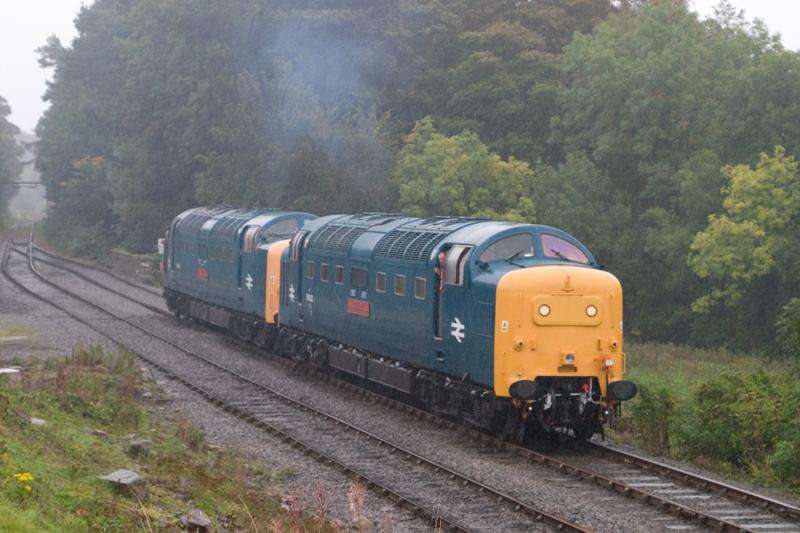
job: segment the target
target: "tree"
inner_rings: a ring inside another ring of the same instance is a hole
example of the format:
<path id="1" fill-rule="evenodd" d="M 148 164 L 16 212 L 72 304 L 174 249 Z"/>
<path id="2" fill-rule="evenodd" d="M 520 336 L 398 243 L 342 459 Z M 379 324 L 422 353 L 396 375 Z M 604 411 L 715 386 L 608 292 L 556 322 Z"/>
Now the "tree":
<path id="1" fill-rule="evenodd" d="M 718 299 L 729 305 L 740 304 L 743 287 L 754 279 L 780 269 L 784 259 L 797 257 L 800 247 L 796 240 L 800 210 L 800 178 L 797 161 L 786 153 L 783 147 L 777 146 L 772 157 L 763 152 L 755 169 L 747 165 L 728 166 L 724 170 L 729 182 L 725 189 L 724 215 L 710 215 L 708 227 L 697 234 L 691 248 L 694 253 L 691 259 L 691 264 L 700 277 L 713 279 L 722 285 L 711 293 L 697 302 L 698 309 L 703 309 Z"/>
<path id="2" fill-rule="evenodd" d="M 629 210 L 630 216 L 622 216 L 606 240 L 618 235 L 627 249 L 614 255 L 622 260 L 608 265 L 620 274 L 626 290 L 626 312 L 633 331 L 640 331 L 643 338 L 683 342 L 716 343 L 746 329 L 752 336 L 756 331 L 731 320 L 730 314 L 709 316 L 693 314 L 691 304 L 710 289 L 686 262 L 686 255 L 695 235 L 707 225 L 707 215 L 721 209 L 722 162 L 737 164 L 750 162 L 753 147 L 768 149 L 763 140 L 777 136 L 794 137 L 795 124 L 800 122 L 791 85 L 793 71 L 781 78 L 778 65 L 791 69 L 798 56 L 783 52 L 778 39 L 768 33 L 761 24 L 749 24 L 738 13 L 724 5 L 714 20 L 700 21 L 684 2 L 656 1 L 629 5 L 596 26 L 590 34 L 577 34 L 561 56 L 563 72 L 569 84 L 559 95 L 560 112 L 551 120 L 552 142 L 562 144 L 568 154 L 584 154 L 602 175 L 607 176 L 617 203 Z M 761 333 L 768 323 L 757 318 Z M 754 117 L 746 109 L 764 111 Z"/>
<path id="3" fill-rule="evenodd" d="M 406 139 L 405 145 L 400 152 L 394 172 L 394 179 L 399 188 L 399 206 L 404 212 L 419 216 L 442 214 L 473 216 L 519 221 L 531 220 L 534 215 L 534 205 L 530 195 L 530 184 L 533 174 L 527 163 L 511 158 L 504 162 L 498 155 L 489 151 L 476 134 L 466 131 L 458 135 L 449 137 L 435 131 L 432 119 L 427 117 L 418 123 Z"/>
<path id="4" fill-rule="evenodd" d="M 76 20 L 78 35 L 71 48 L 64 47 L 54 35 L 39 50 L 39 63 L 44 68 L 54 68 L 53 78 L 43 98 L 51 104 L 37 125 L 36 132 L 38 137 L 36 166 L 47 189 L 48 217 L 45 228 L 55 242 L 73 251 L 87 250 L 93 256 L 112 244 L 115 221 L 109 174 L 116 161 L 115 143 L 124 106 L 118 99 L 125 81 L 125 63 L 114 42 L 126 33 L 124 20 L 133 0 L 99 0 L 90 7 L 82 8 Z"/>
<path id="5" fill-rule="evenodd" d="M 19 159 L 23 152 L 22 147 L 16 142 L 16 135 L 20 132 L 19 128 L 10 122 L 7 117 L 11 114 L 11 110 L 4 98 L 0 95 L 0 216 L 4 213 L 10 196 L 7 183 L 16 179 L 22 169 L 21 163 Z"/>
<path id="6" fill-rule="evenodd" d="M 800 227 L 800 178 L 797 161 L 778 145 L 771 156 L 762 152 L 759 163 L 753 169 L 748 165 L 727 166 L 724 170 L 729 182 L 725 188 L 724 213 L 709 216 L 707 228 L 696 234 L 691 246 L 690 264 L 697 275 L 711 283 L 710 291 L 695 301 L 693 308 L 699 313 L 709 313 L 719 305 L 740 313 L 750 309 L 758 309 L 766 316 L 761 321 L 770 328 L 780 308 L 800 287 L 796 274 L 800 261 L 800 243 L 796 240 Z M 765 294 L 762 283 L 766 278 L 773 289 Z"/>
<path id="7" fill-rule="evenodd" d="M 787 356 L 796 359 L 800 359 L 800 298 L 792 298 L 782 309 L 776 322 L 776 332 L 777 342 L 783 353 Z"/>
<path id="8" fill-rule="evenodd" d="M 554 163 L 559 161 L 563 153 L 559 146 L 549 143 L 551 118 L 558 112 L 558 97 L 564 78 L 558 67 L 558 54 L 577 32 L 588 32 L 613 10 L 612 2 L 604 0 L 548 0 L 533 2 L 506 1 L 476 2 L 468 0 L 447 0 L 429 3 L 430 13 L 424 25 L 428 32 L 420 32 L 418 54 L 410 59 L 415 66 L 409 83 L 405 84 L 393 101 L 393 111 L 399 122 L 408 129 L 424 115 L 431 115 L 445 134 L 456 134 L 465 129 L 475 132 L 495 151 L 504 157 L 511 155 L 530 161 L 541 159 Z"/>

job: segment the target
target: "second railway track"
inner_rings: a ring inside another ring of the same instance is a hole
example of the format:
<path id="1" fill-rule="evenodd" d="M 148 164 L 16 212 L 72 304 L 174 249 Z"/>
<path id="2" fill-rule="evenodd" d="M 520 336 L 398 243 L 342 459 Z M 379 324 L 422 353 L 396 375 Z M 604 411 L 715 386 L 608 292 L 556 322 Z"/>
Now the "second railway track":
<path id="1" fill-rule="evenodd" d="M 495 445 L 506 452 L 549 467 L 577 479 L 591 482 L 655 507 L 665 512 L 720 531 L 800 532 L 800 510 L 790 505 L 658 462 L 599 444 L 592 445 L 593 450 L 585 457 L 570 456 L 563 458 L 538 453 L 495 441 Z M 94 267 L 47 252 L 48 260 L 36 260 L 69 272 L 87 281 L 156 312 L 165 312 L 93 279 L 85 273 L 56 263 L 62 259 L 84 270 L 94 270 Z M 686 530 L 686 525 L 666 523 L 669 518 L 665 516 L 665 529 Z M 405 410 L 416 410 L 396 401 L 383 399 L 381 403 L 388 403 Z M 505 502 L 514 509 L 522 503 L 511 498 Z M 142 291 L 152 294 L 150 288 L 138 287 Z M 442 469 L 442 465 L 428 465 L 435 470 Z M 431 417 L 429 413 L 419 412 L 418 416 Z M 484 491 L 488 488 L 479 484 L 473 485 Z M 361 390 L 361 394 L 373 396 L 373 393 Z M 339 383 L 352 390 L 354 386 Z M 416 462 L 421 460 L 411 452 Z M 16 250 L 27 255 L 31 252 Z M 537 518 L 544 519 L 540 513 Z M 105 273 L 104 269 L 96 270 Z M 37 250 L 31 246 L 29 250 Z"/>

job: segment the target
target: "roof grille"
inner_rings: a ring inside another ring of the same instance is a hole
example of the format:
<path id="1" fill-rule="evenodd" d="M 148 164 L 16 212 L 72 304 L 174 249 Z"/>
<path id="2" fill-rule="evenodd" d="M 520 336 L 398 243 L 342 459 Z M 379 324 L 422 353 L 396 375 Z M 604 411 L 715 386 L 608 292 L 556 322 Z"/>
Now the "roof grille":
<path id="1" fill-rule="evenodd" d="M 349 253 L 355 240 L 365 232 L 367 228 L 353 226 L 333 225 L 329 225 L 313 236 L 309 244 L 309 248 L 313 249 L 337 252 L 345 254 Z"/>
<path id="2" fill-rule="evenodd" d="M 445 233 L 441 232 L 411 231 L 398 229 L 390 232 L 383 237 L 378 243 L 374 252 L 374 256 L 409 260 L 414 261 L 426 261 L 430 256 L 437 243 L 444 237 Z"/>

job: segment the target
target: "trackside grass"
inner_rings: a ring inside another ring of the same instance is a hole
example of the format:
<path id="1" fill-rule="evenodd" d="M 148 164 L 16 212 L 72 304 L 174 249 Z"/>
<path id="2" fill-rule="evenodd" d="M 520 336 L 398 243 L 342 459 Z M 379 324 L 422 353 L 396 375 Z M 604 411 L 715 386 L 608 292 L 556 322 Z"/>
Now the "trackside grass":
<path id="1" fill-rule="evenodd" d="M 338 527 L 324 518 L 310 517 L 290 505 L 281 507 L 280 479 L 287 474 L 256 468 L 235 452 L 206 445 L 203 434 L 187 420 L 158 413 L 159 391 L 146 372 L 136 367 L 130 354 L 107 355 L 97 348 L 76 349 L 72 356 L 14 374 L 0 376 L 0 532 L 125 531 L 181 531 L 180 518 L 193 508 L 203 510 L 211 520 L 213 531 L 337 531 Z M 137 472 L 146 478 L 149 490 L 143 498 L 116 489 L 97 477 L 122 468 Z M 150 440 L 144 450 L 133 456 L 130 449 L 131 438 Z"/>
<path id="2" fill-rule="evenodd" d="M 663 344 L 640 344 L 628 342 L 627 377 L 639 384 L 640 394 L 625 406 L 624 418 L 610 432 L 614 438 L 666 455 L 688 460 L 726 475 L 800 493 L 800 365 L 795 361 L 738 355 L 722 350 L 710 350 Z"/>

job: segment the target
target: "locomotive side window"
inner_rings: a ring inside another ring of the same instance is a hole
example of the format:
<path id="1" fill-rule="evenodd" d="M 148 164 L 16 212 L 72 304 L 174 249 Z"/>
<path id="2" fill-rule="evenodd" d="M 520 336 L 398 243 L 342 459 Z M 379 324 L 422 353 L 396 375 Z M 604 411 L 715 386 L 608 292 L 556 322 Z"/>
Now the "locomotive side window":
<path id="1" fill-rule="evenodd" d="M 422 277 L 416 277 L 414 287 L 414 294 L 416 299 L 424 300 L 426 295 L 426 279 Z"/>
<path id="2" fill-rule="evenodd" d="M 398 274 L 395 276 L 394 291 L 395 295 L 401 296 L 405 296 L 405 290 L 406 276 Z"/>
<path id="3" fill-rule="evenodd" d="M 310 279 L 314 279 L 315 273 L 315 262 L 313 261 L 310 261 L 306 262 L 306 277 Z"/>
<path id="4" fill-rule="evenodd" d="M 376 291 L 382 293 L 386 293 L 386 285 L 387 277 L 385 272 L 376 272 Z"/>
<path id="5" fill-rule="evenodd" d="M 589 259 L 578 247 L 564 239 L 550 234 L 542 233 L 541 240 L 544 256 L 552 258 L 556 258 L 568 261 L 583 263 L 588 263 Z"/>
<path id="6" fill-rule="evenodd" d="M 343 284 L 343 279 L 344 267 L 338 264 L 335 268 L 335 283 L 340 285 Z"/>
<path id="7" fill-rule="evenodd" d="M 328 263 L 321 263 L 320 268 L 320 280 L 323 282 L 328 282 L 328 271 L 329 267 Z"/>
<path id="8" fill-rule="evenodd" d="M 533 237 L 531 234 L 525 233 L 508 236 L 495 242 L 483 251 L 480 257 L 480 261 L 486 263 L 499 260 L 505 260 L 516 257 L 529 257 L 534 254 Z"/>
<path id="9" fill-rule="evenodd" d="M 351 287 L 359 289 L 368 289 L 368 270 L 361 268 L 351 268 Z"/>
<path id="10" fill-rule="evenodd" d="M 251 253 L 255 252 L 257 246 L 258 240 L 258 235 L 260 228 L 259 226 L 247 226 L 246 231 L 245 229 L 243 248 L 245 253 Z"/>

